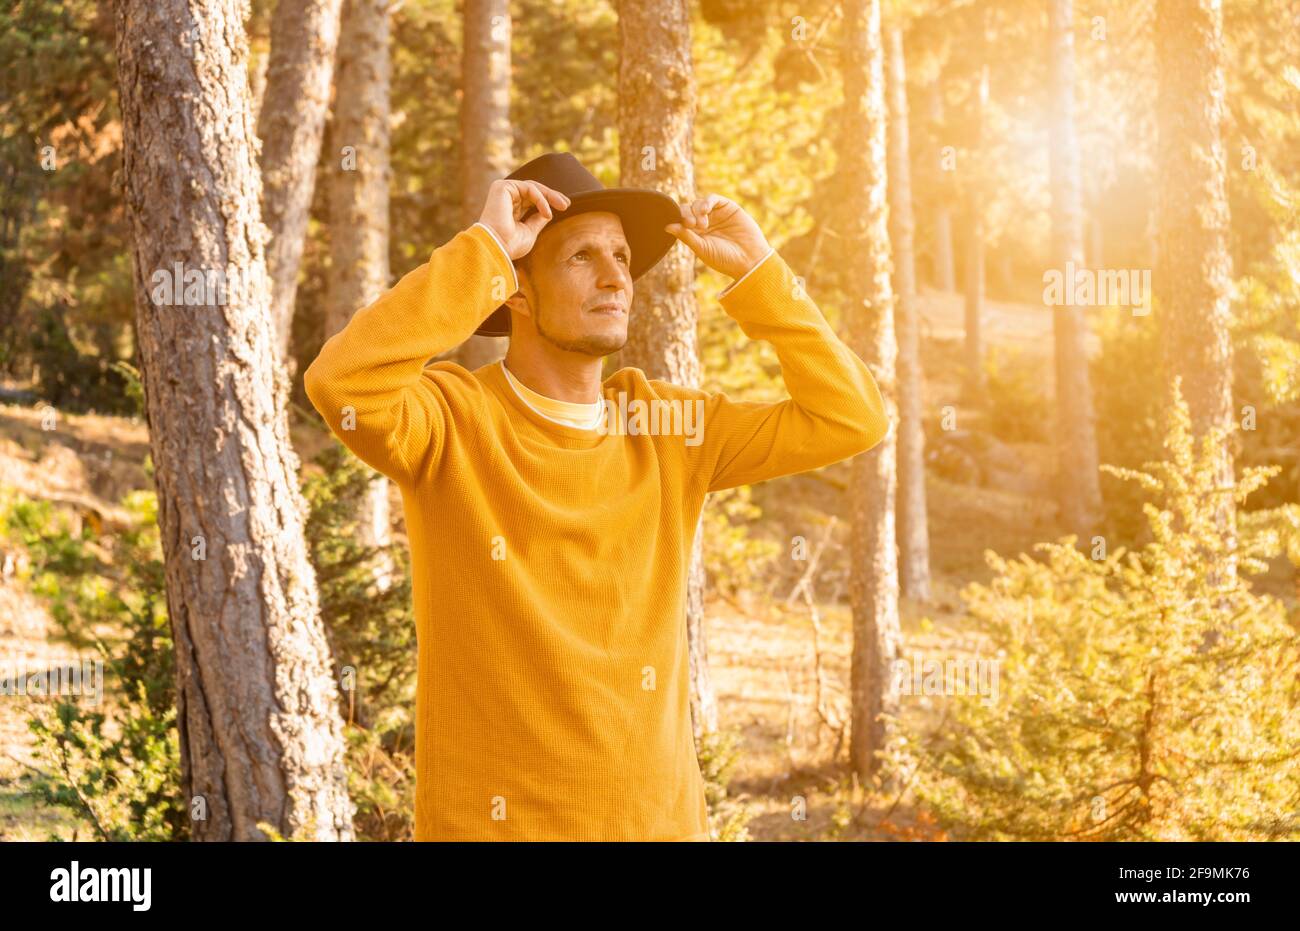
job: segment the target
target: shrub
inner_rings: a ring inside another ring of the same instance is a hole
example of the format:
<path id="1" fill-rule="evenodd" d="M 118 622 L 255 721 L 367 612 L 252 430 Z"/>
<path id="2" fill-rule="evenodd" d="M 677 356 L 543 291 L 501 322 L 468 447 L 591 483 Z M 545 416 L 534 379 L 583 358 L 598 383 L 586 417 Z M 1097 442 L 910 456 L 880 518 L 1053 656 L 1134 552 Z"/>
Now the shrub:
<path id="1" fill-rule="evenodd" d="M 753 535 L 750 528 L 762 514 L 762 510 L 752 502 L 752 486 L 739 486 L 710 493 L 706 498 L 701 518 L 704 524 L 703 555 L 707 585 L 711 590 L 726 596 L 735 596 L 744 591 L 767 594 L 773 574 L 769 571 L 782 551 L 778 542 Z"/>
<path id="2" fill-rule="evenodd" d="M 70 700 L 34 701 L 29 727 L 35 733 L 38 757 L 45 765 L 28 790 L 45 804 L 66 807 L 91 824 L 100 840 L 180 840 L 189 837 L 189 816 L 178 791 L 180 766 L 171 634 L 166 609 L 163 568 L 153 492 L 133 492 L 123 501 L 132 521 L 117 537 L 112 563 L 102 562 L 87 549 L 88 536 L 74 537 L 59 514 L 49 504 L 8 495 L 0 508 L 0 533 L 25 546 L 31 558 L 31 588 L 46 597 L 69 642 L 77 648 L 92 647 L 104 662 L 103 694 L 120 696 L 99 709 Z M 108 641 L 96 635 L 99 627 L 122 633 Z"/>
<path id="3" fill-rule="evenodd" d="M 705 795 L 713 839 L 722 842 L 741 842 L 749 840 L 747 824 L 752 816 L 746 804 L 729 795 L 728 785 L 741 755 L 741 735 L 735 731 L 706 732 L 697 742 L 699 763 L 705 786 Z"/>
<path id="4" fill-rule="evenodd" d="M 1166 434 L 1167 459 L 1139 471 L 1111 469 L 1116 475 L 1136 482 L 1155 499 L 1143 505 L 1153 541 L 1135 553 L 1118 548 L 1095 559 L 1075 548 L 1073 537 L 1038 546 L 1047 559 L 1006 560 L 985 552 L 995 576 L 989 585 L 971 584 L 962 592 L 970 617 L 988 639 L 1000 669 L 997 699 L 948 698 L 946 724 L 929 737 L 903 734 L 890 749 L 891 762 L 914 777 L 917 795 L 945 827 L 969 839 L 1236 840 L 1293 837 L 1300 831 L 1296 802 L 1300 789 L 1300 644 L 1280 602 L 1254 592 L 1240 574 L 1264 572 L 1263 557 L 1278 550 L 1276 534 L 1241 534 L 1239 573 L 1216 582 L 1210 569 L 1225 548 L 1215 520 L 1213 436 L 1194 455 L 1187 408 L 1179 394 Z M 1250 467 L 1231 492 L 1240 503 L 1276 470 Z"/>
<path id="5" fill-rule="evenodd" d="M 322 615 L 339 679 L 344 683 L 343 719 L 351 724 L 347 729 L 349 791 L 357 807 L 355 825 L 360 839 L 399 840 L 414 837 L 414 692 L 417 646 L 407 557 L 403 546 L 367 547 L 358 540 L 359 515 L 375 473 L 336 441 L 314 460 L 323 471 L 304 480 L 303 490 L 309 506 L 306 534 L 319 588 Z M 388 587 L 379 586 L 376 575 L 381 566 L 390 569 Z"/>
<path id="6" fill-rule="evenodd" d="M 1053 413 L 1037 382 L 1041 378 L 1040 369 L 1020 350 L 990 345 L 985 360 L 985 383 L 989 414 L 988 425 L 994 436 L 1005 442 L 1046 442 L 1051 439 L 1053 424 Z"/>

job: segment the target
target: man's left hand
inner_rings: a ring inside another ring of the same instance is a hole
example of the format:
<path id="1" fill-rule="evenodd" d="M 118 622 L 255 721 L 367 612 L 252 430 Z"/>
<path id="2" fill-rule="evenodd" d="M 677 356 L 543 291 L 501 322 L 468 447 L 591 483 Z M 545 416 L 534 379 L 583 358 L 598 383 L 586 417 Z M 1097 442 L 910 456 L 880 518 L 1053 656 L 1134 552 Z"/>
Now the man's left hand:
<path id="1" fill-rule="evenodd" d="M 710 194 L 681 207 L 683 221 L 666 225 L 665 230 L 686 244 L 708 267 L 734 278 L 739 278 L 756 266 L 771 248 L 755 221 L 736 203 L 720 195 Z"/>

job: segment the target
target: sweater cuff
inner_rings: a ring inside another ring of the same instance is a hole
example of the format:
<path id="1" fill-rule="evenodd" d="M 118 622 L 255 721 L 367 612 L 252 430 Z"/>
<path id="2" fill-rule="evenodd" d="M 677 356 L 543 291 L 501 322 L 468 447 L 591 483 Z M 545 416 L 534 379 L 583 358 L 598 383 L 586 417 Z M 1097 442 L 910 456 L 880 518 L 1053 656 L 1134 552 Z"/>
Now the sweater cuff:
<path id="1" fill-rule="evenodd" d="M 775 251 L 774 247 L 770 247 L 767 253 L 750 269 L 724 289 L 718 295 L 718 299 L 722 298 L 752 275 Z"/>
<path id="2" fill-rule="evenodd" d="M 745 326 L 749 323 L 790 323 L 793 308 L 799 305 L 814 306 L 801 289 L 799 281 L 779 253 L 774 251 L 750 271 L 743 279 L 734 283 L 720 298 L 721 307 Z"/>
<path id="3" fill-rule="evenodd" d="M 489 235 L 491 239 L 497 246 L 507 265 L 509 266 L 513 287 L 510 292 L 511 296 L 519 290 L 519 284 L 516 271 L 513 263 L 506 248 L 496 233 L 489 227 L 480 221 L 476 221 L 472 226 L 471 229 L 475 226 L 480 227 Z"/>

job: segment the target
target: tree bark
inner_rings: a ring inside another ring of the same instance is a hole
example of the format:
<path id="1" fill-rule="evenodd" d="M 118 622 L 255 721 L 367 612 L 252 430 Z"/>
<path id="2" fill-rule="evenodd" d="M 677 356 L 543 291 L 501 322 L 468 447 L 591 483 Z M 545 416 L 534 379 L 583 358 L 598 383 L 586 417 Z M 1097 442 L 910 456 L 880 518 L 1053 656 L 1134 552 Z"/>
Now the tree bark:
<path id="1" fill-rule="evenodd" d="M 468 226 L 477 221 L 483 209 L 490 184 L 513 171 L 513 144 L 509 108 L 511 81 L 511 23 L 508 0 L 465 0 L 463 36 L 461 130 L 462 226 Z M 471 371 L 502 358 L 508 345 L 508 338 L 472 336 L 454 352 L 458 362 Z"/>
<path id="2" fill-rule="evenodd" d="M 889 223 L 897 297 L 895 316 L 898 344 L 899 413 L 898 446 L 898 530 L 900 587 L 904 596 L 926 602 L 930 596 L 930 575 L 924 456 L 925 441 L 922 408 L 923 373 L 921 369 L 919 324 L 916 291 L 913 214 L 909 136 L 909 120 L 902 25 L 892 20 L 886 23 L 885 39 L 888 62 Z"/>
<path id="3" fill-rule="evenodd" d="M 390 0 L 344 0 L 337 66 L 332 142 L 334 166 L 329 183 L 331 265 L 328 281 L 326 338 L 341 330 L 355 312 L 376 300 L 390 285 L 389 242 L 390 129 Z M 388 480 L 378 473 L 371 482 L 360 518 L 361 541 L 368 546 L 383 547 L 391 543 Z M 391 563 L 381 559 L 375 579 L 384 588 L 391 582 Z"/>
<path id="4" fill-rule="evenodd" d="M 620 0 L 618 7 L 620 46 L 618 110 L 621 186 L 653 188 L 681 202 L 694 199 L 693 132 L 696 105 L 691 50 L 690 13 L 685 0 L 652 3 L 645 0 Z M 697 388 L 701 378 L 696 328 L 698 311 L 693 292 L 694 256 L 686 249 L 673 249 L 636 283 L 626 346 L 621 350 L 620 364 L 642 369 L 648 377 Z M 703 595 L 705 581 L 702 554 L 702 529 L 697 525 L 689 567 L 686 605 L 693 726 L 697 737 L 718 729 L 717 702 L 708 669 Z"/>
<path id="5" fill-rule="evenodd" d="M 292 371 L 290 347 L 297 283 L 327 112 L 339 31 L 341 0 L 278 0 L 272 17 L 271 44 L 258 130 L 262 146 L 260 162 L 263 183 L 262 212 L 271 238 L 267 252 L 267 264 L 271 282 L 272 317 L 275 325 L 279 357 Z"/>
<path id="6" fill-rule="evenodd" d="M 1158 82 L 1157 115 L 1159 182 L 1155 286 L 1169 384 L 1178 376 L 1189 407 L 1193 437 L 1197 447 L 1211 429 L 1230 430 L 1234 424 L 1229 294 L 1232 265 L 1227 245 L 1229 209 L 1226 193 L 1226 156 L 1221 127 L 1226 113 L 1222 11 L 1219 0 L 1157 0 L 1155 23 Z M 1230 495 L 1222 495 L 1216 520 L 1229 552 L 1214 568 L 1214 576 L 1226 583 L 1236 572 L 1235 503 Z M 1226 489 L 1236 482 L 1231 443 L 1225 442 L 1217 448 L 1218 485 Z"/>
<path id="7" fill-rule="evenodd" d="M 1065 530 L 1088 542 L 1102 517 L 1100 477 L 1086 339 L 1087 325 L 1084 309 L 1067 301 L 1066 305 L 1052 308 L 1055 355 L 1057 448 L 1056 491 L 1060 518 Z M 1064 277 L 1068 262 L 1076 268 L 1084 268 L 1084 221 L 1078 151 L 1074 120 L 1074 53 L 1072 0 L 1052 0 L 1049 6 L 1050 76 L 1053 105 L 1049 130 L 1052 201 L 1052 262 Z"/>
<path id="8" fill-rule="evenodd" d="M 890 420 L 896 423 L 895 380 L 896 344 L 893 324 L 886 167 L 886 111 L 879 0 L 844 0 L 843 72 L 845 108 L 838 155 L 845 191 L 846 234 L 843 240 L 850 345 L 871 369 L 881 391 Z M 890 689 L 892 665 L 897 656 L 900 636 L 895 525 L 896 463 L 894 431 L 873 449 L 851 460 L 849 489 L 850 529 L 850 592 L 854 637 L 851 662 L 850 763 L 864 784 L 882 769 L 877 753 L 885 747 L 888 731 L 882 713 L 897 713 L 898 697 Z"/>
<path id="9" fill-rule="evenodd" d="M 133 228 L 137 326 L 166 573 L 167 603 L 175 642 L 182 781 L 197 840 L 266 840 L 257 823 L 266 822 L 285 835 L 348 841 L 353 835 L 338 695 L 303 533 L 304 510 L 285 414 L 288 385 L 276 363 L 251 107 L 242 3 L 230 0 L 121 0 L 115 10 L 127 206 Z M 210 273 L 207 293 L 185 292 L 182 306 L 170 306 L 176 268 L 194 276 Z"/>

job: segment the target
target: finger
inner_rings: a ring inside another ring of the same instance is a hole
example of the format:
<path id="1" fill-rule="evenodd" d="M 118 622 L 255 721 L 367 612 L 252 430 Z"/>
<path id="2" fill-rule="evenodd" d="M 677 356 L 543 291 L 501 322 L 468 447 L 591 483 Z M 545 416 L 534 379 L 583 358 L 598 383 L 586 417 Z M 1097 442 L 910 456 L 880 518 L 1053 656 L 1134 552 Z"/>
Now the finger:
<path id="1" fill-rule="evenodd" d="M 521 223 L 536 236 L 553 218 L 553 210 L 539 192 L 535 201 L 539 208 L 531 212 Z"/>
<path id="2" fill-rule="evenodd" d="M 698 219 L 698 224 L 699 228 L 707 230 L 709 226 L 709 198 L 697 198 L 693 203 L 692 207 Z"/>
<path id="3" fill-rule="evenodd" d="M 559 209 L 564 210 L 570 205 L 571 200 L 568 196 L 561 192 L 544 185 L 539 182 L 533 182 L 543 193 L 550 203 Z"/>
<path id="4" fill-rule="evenodd" d="M 679 206 L 682 218 L 682 223 L 689 228 L 695 226 L 695 217 L 690 204 L 683 204 Z"/>
<path id="5" fill-rule="evenodd" d="M 535 181 L 529 181 L 528 184 L 533 191 L 533 203 L 537 205 L 537 212 L 549 219 L 555 216 L 554 211 L 551 211 L 551 204 L 550 199 L 546 195 L 546 187 Z"/>
<path id="6" fill-rule="evenodd" d="M 691 230 L 686 228 L 681 224 L 674 223 L 666 225 L 665 230 L 683 242 L 690 248 L 697 253 L 704 248 L 704 242 L 698 234 Z"/>
<path id="7" fill-rule="evenodd" d="M 512 208 L 514 212 L 514 217 L 517 222 L 522 220 L 531 210 L 532 200 L 532 193 L 526 182 L 512 180 L 506 182 L 512 198 Z"/>
<path id="8" fill-rule="evenodd" d="M 540 212 L 534 211 L 527 218 L 522 221 L 523 226 L 535 235 L 550 222 L 549 218 L 543 216 Z"/>
<path id="9" fill-rule="evenodd" d="M 738 213 L 743 212 L 738 204 L 722 195 L 711 195 L 713 202 L 710 212 L 713 217 L 715 226 L 722 222 L 730 219 Z"/>
<path id="10" fill-rule="evenodd" d="M 537 208 L 538 211 L 548 222 L 553 216 L 551 205 L 546 192 L 547 190 L 544 186 L 537 182 L 533 181 L 526 182 L 529 194 L 529 198 Z"/>

